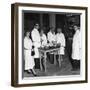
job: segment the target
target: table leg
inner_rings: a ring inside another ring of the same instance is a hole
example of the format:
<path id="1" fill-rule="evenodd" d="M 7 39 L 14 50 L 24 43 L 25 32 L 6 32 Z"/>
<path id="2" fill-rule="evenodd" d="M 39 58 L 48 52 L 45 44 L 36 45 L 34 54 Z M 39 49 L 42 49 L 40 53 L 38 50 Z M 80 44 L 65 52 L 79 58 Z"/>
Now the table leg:
<path id="1" fill-rule="evenodd" d="M 58 58 L 59 66 L 60 67 L 61 67 L 61 63 L 60 54 L 59 55 L 59 60 Z"/>
<path id="2" fill-rule="evenodd" d="M 47 71 L 46 68 L 46 51 L 44 54 L 44 63 L 45 73 Z"/>
<path id="3" fill-rule="evenodd" d="M 54 54 L 54 65 L 56 65 L 56 54 Z"/>
<path id="4" fill-rule="evenodd" d="M 43 70 L 42 66 L 41 55 L 41 51 L 40 54 L 40 66 L 41 72 Z"/>

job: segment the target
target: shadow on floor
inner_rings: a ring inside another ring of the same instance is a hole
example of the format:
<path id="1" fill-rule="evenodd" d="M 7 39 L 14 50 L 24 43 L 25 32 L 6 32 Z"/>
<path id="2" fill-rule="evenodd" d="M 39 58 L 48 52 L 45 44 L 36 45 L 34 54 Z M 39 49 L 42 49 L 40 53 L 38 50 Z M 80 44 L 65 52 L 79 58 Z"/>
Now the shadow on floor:
<path id="1" fill-rule="evenodd" d="M 72 69 L 72 67 L 67 54 L 64 56 L 63 62 L 62 60 L 61 65 L 61 67 L 59 67 L 58 62 L 56 65 L 52 64 L 48 61 L 46 63 L 47 67 L 47 71 L 45 74 L 44 70 L 42 71 L 39 69 L 35 69 L 36 72 L 39 78 L 40 75 L 40 77 L 43 76 L 59 76 L 63 75 L 61 76 L 68 75 L 79 75 L 80 74 L 80 70 L 74 71 L 70 70 Z M 33 75 L 31 74 L 27 74 L 29 73 L 24 72 L 24 77 L 33 77 Z"/>

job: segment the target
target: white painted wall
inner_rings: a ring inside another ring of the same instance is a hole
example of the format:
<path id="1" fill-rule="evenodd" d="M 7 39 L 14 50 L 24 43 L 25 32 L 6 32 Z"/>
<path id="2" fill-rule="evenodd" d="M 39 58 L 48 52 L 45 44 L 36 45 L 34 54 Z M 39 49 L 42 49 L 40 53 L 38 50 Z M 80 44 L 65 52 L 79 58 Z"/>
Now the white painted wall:
<path id="1" fill-rule="evenodd" d="M 31 87 L 18 88 L 14 88 L 10 86 L 11 72 L 11 3 L 18 2 L 33 3 L 46 4 L 50 4 L 67 5 L 82 6 L 89 6 L 89 10 L 90 9 L 89 2 L 90 0 L 0 0 L 0 90 L 16 90 L 14 89 L 22 90 L 26 89 L 27 90 L 31 90 L 29 89 L 34 90 L 89 90 L 90 86 L 90 82 L 89 83 L 85 84 L 77 84 L 63 85 L 47 86 L 32 87 L 30 88 Z M 88 33 L 90 33 L 90 26 L 89 28 L 88 31 L 89 29 Z M 90 69 L 89 71 L 88 77 L 89 76 L 90 76 Z M 89 49 L 90 51 L 90 47 L 88 49 L 88 50 L 90 53 Z M 90 42 L 88 43 L 89 45 L 90 46 Z M 89 17 L 90 15 L 90 11 L 89 13 Z M 90 17 L 88 19 L 89 21 L 90 19 Z M 90 61 L 87 62 L 90 63 Z M 89 82 L 90 80 L 90 79 L 89 77 Z M 89 37 L 90 39 L 90 34 Z M 89 58 L 90 60 L 90 55 Z M 90 64 L 89 67 L 90 68 Z M 90 24 L 90 21 L 89 22 Z"/>

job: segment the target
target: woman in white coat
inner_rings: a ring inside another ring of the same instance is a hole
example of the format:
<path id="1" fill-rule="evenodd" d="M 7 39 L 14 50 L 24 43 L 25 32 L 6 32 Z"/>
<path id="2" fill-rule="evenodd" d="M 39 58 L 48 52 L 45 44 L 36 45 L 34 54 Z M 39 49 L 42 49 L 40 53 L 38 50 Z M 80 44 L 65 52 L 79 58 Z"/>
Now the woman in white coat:
<path id="1" fill-rule="evenodd" d="M 38 30 L 39 28 L 39 24 L 35 24 L 34 28 L 31 33 L 31 37 L 35 48 L 34 51 L 35 49 L 34 61 L 35 59 L 35 68 L 40 69 L 40 63 L 39 50 L 38 49 L 41 45 L 40 39 L 40 35 Z"/>
<path id="2" fill-rule="evenodd" d="M 50 30 L 47 35 L 48 41 L 50 46 L 51 44 L 51 46 L 56 43 L 56 38 L 55 31 L 54 27 L 51 27 Z M 54 62 L 54 52 L 51 52 L 50 55 L 48 53 L 48 58 L 49 58 L 51 63 L 53 64 Z"/>
<path id="3" fill-rule="evenodd" d="M 44 35 L 44 30 L 42 30 L 40 31 L 40 35 L 41 45 L 42 47 L 47 45 L 47 38 L 45 34 Z"/>
<path id="4" fill-rule="evenodd" d="M 80 31 L 77 26 L 74 26 L 75 33 L 73 37 L 72 50 L 72 62 L 73 70 L 75 70 L 79 68 L 80 68 L 80 64 L 81 54 L 81 35 Z"/>
<path id="5" fill-rule="evenodd" d="M 40 36 L 41 46 L 42 48 L 46 46 L 47 44 L 47 38 L 45 34 L 44 35 L 44 30 L 42 28 L 40 31 Z M 42 58 L 41 59 L 43 68 L 45 69 L 44 64 L 44 56 L 43 58 L 44 54 L 42 52 L 41 56 Z"/>
<path id="6" fill-rule="evenodd" d="M 65 53 L 65 37 L 63 33 L 62 34 L 62 29 L 61 28 L 57 28 L 57 32 L 56 37 L 57 44 L 60 44 L 60 51 L 59 52 L 60 56 L 60 60 L 63 61 L 63 56 Z"/>
<path id="7" fill-rule="evenodd" d="M 34 67 L 35 65 L 33 56 L 31 55 L 32 47 L 33 46 L 32 42 L 30 38 L 30 32 L 26 32 L 26 35 L 24 39 L 24 53 L 25 65 L 25 69 L 27 72 L 28 73 L 32 72 L 33 75 L 36 76 L 36 71 L 35 73 Z"/>

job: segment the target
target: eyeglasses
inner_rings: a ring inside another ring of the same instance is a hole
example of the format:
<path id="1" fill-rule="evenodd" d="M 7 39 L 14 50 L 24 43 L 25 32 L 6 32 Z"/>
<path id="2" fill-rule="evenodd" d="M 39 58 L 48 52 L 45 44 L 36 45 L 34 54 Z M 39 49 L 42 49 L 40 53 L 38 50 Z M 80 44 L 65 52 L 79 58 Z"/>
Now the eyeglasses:
<path id="1" fill-rule="evenodd" d="M 39 24 L 34 25 L 37 26 L 39 26 Z"/>

